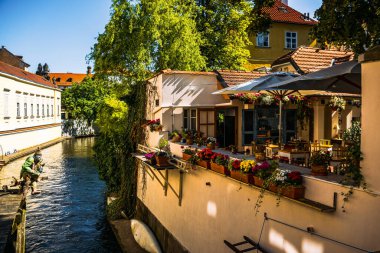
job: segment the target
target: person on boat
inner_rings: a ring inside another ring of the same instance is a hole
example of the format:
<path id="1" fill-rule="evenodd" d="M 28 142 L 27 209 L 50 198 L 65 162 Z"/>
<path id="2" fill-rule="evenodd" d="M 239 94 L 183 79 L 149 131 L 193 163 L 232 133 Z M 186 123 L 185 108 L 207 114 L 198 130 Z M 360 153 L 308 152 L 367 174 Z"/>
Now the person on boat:
<path id="1" fill-rule="evenodd" d="M 32 190 L 32 194 L 37 194 L 41 192 L 37 190 L 37 183 L 39 175 L 42 173 L 43 168 L 44 164 L 42 160 L 42 154 L 39 149 L 34 153 L 34 155 L 33 156 L 29 156 L 25 161 L 22 167 L 20 175 L 20 178 L 23 178 L 24 182 L 24 195 L 26 195 L 30 187 Z"/>

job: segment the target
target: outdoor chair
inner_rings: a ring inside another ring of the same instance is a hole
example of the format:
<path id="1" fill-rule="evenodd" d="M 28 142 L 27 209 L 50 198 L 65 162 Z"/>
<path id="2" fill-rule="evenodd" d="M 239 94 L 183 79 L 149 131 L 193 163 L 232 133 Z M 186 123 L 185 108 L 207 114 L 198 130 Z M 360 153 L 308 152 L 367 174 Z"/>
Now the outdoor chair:
<path id="1" fill-rule="evenodd" d="M 343 171 L 344 171 L 347 166 L 347 147 L 345 146 L 336 146 L 338 147 L 333 147 L 332 152 L 332 161 L 331 159 L 330 165 L 334 167 L 334 173 L 335 171 L 338 175 L 339 174 Z"/>
<path id="2" fill-rule="evenodd" d="M 326 139 L 320 139 L 319 143 L 321 144 L 319 145 L 331 145 L 330 142 L 330 140 Z"/>

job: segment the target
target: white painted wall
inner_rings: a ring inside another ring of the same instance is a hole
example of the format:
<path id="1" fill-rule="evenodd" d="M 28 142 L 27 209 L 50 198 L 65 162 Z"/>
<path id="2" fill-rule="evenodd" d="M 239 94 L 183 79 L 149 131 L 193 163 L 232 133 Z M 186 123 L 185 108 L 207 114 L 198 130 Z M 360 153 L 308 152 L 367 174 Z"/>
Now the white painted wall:
<path id="1" fill-rule="evenodd" d="M 182 74 L 164 74 L 162 80 L 162 101 L 161 106 L 164 107 L 174 106 L 179 107 L 215 106 L 217 104 L 226 102 L 222 95 L 212 95 L 211 93 L 217 90 L 217 83 L 216 74 L 205 74 L 201 75 L 191 74 Z"/>
<path id="2" fill-rule="evenodd" d="M 60 90 L 44 86 L 38 86 L 34 84 L 20 81 L 15 79 L 9 78 L 0 73 L 0 131 L 14 130 L 20 128 L 30 127 L 48 124 L 60 123 L 61 95 Z M 17 118 L 17 110 L 16 106 L 20 102 L 20 118 Z M 27 116 L 24 112 L 24 103 L 27 103 Z M 39 104 L 40 113 L 38 118 L 37 108 Z M 31 109 L 31 104 L 33 104 L 33 115 Z M 49 107 L 49 115 L 47 115 L 47 107 Z M 42 105 L 44 107 L 44 111 L 42 115 Z M 6 119 L 7 115 L 10 119 Z"/>
<path id="3" fill-rule="evenodd" d="M 49 128 L 23 132 L 15 134 L 0 135 L 0 145 L 2 146 L 4 154 L 8 152 L 12 153 L 16 150 L 19 151 L 19 150 L 38 145 L 61 137 L 61 126 L 55 126 Z"/>
<path id="4" fill-rule="evenodd" d="M 240 242 L 245 234 L 257 242 L 259 238 L 265 211 L 270 217 L 303 229 L 313 227 L 316 233 L 332 238 L 336 240 L 372 251 L 380 249 L 380 229 L 378 221 L 380 217 L 380 197 L 373 196 L 360 190 L 355 190 L 354 194 L 346 205 L 346 213 L 342 212 L 341 206 L 343 203 L 341 193 L 349 190 L 338 184 L 324 181 L 314 177 L 305 177 L 306 197 L 328 205 L 332 205 L 334 192 L 338 193 L 337 211 L 333 213 L 323 213 L 310 207 L 282 198 L 279 207 L 276 206 L 276 196 L 269 193 L 265 194 L 259 213 L 255 216 L 255 204 L 259 194 L 259 190 L 208 170 L 199 168 L 184 174 L 182 206 L 178 206 L 178 199 L 173 192 L 169 189 L 166 197 L 161 185 L 146 174 L 143 180 L 143 168 L 139 166 L 138 197 L 149 209 L 166 229 L 170 231 L 179 242 L 191 252 L 198 253 L 216 252 L 221 253 L 228 253 L 232 251 L 224 245 L 223 240 L 227 240 L 233 243 Z M 360 252 L 338 244 L 333 243 L 318 237 L 269 221 L 264 227 L 260 244 L 271 253 L 328 253 L 332 252 L 343 253 L 355 253 Z M 169 182 L 178 194 L 180 180 L 178 170 L 169 170 Z M 206 185 L 209 181 L 210 186 Z"/>
<path id="5" fill-rule="evenodd" d="M 24 132 L 24 128 L 37 127 L 54 124 L 60 124 L 61 96 L 61 91 L 56 89 L 28 81 L 23 80 L 0 72 L 0 144 L 3 148 L 4 152 L 18 150 L 35 145 L 60 137 L 61 133 L 60 126 L 41 130 Z M 17 113 L 17 103 L 19 103 L 19 107 L 20 113 L 18 117 Z M 5 131 L 13 131 L 17 130 L 20 132 L 11 134 Z M 25 102 L 26 104 L 26 115 L 24 110 Z M 36 111 L 38 107 L 39 112 Z M 44 109 L 42 113 L 42 108 Z"/>

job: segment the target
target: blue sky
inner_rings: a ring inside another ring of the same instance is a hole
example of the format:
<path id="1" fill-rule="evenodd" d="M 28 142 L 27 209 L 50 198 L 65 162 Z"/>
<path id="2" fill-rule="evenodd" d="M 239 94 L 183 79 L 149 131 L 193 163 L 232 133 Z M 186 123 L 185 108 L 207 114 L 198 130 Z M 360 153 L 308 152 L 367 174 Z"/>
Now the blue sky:
<path id="1" fill-rule="evenodd" d="M 17 55 L 23 55 L 25 61 L 31 65 L 28 71 L 35 72 L 38 63 L 48 63 L 51 72 L 62 72 L 85 73 L 87 65 L 85 58 L 90 51 L 99 33 L 104 32 L 104 27 L 109 19 L 111 0 L 0 0 L 0 45 L 4 45 L 8 50 Z M 288 0 L 289 5 L 302 13 L 309 12 L 312 18 L 315 10 L 321 5 L 322 0 Z"/>

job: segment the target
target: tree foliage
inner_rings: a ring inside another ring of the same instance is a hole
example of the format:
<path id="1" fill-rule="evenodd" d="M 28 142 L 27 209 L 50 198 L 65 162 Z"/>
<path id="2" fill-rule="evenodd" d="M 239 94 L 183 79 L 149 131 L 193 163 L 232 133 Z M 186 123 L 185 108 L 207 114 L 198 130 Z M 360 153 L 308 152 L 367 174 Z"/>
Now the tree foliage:
<path id="1" fill-rule="evenodd" d="M 75 83 L 69 88 L 65 89 L 62 93 L 62 105 L 65 109 L 73 118 L 82 120 L 86 121 L 89 126 L 95 121 L 97 114 L 99 105 L 102 103 L 104 97 L 107 95 L 108 91 L 100 81 L 95 81 L 90 78 L 86 78 L 82 83 Z"/>
<path id="2" fill-rule="evenodd" d="M 315 12 L 315 16 L 319 21 L 318 25 L 313 29 L 312 33 L 313 37 L 317 38 L 320 43 L 332 43 L 338 45 L 342 45 L 352 50 L 357 53 L 363 53 L 368 48 L 380 43 L 380 0 L 324 0 L 321 7 Z"/>
<path id="3" fill-rule="evenodd" d="M 197 11 L 197 27 L 199 32 L 202 36 L 204 43 L 200 46 L 202 54 L 207 58 L 207 67 L 210 69 L 242 69 L 247 60 L 250 55 L 249 51 L 247 47 L 250 43 L 247 30 L 250 23 L 250 19 L 249 14 L 252 8 L 250 4 L 246 1 L 231 2 L 216 0 L 210 0 L 208 1 L 199 1 Z"/>
<path id="4" fill-rule="evenodd" d="M 257 3 L 261 6 L 273 0 L 234 1 L 236 0 L 223 1 L 211 0 L 210 4 L 204 5 L 192 0 L 157 0 L 153 1 L 147 0 L 134 1 L 120 0 L 113 0 L 110 20 L 103 33 L 99 35 L 89 57 L 94 63 L 94 68 L 98 79 L 117 83 L 110 88 L 110 95 L 104 98 L 98 110 L 96 123 L 100 126 L 100 133 L 95 145 L 95 158 L 98 165 L 100 177 L 106 181 L 109 190 L 118 192 L 119 199 L 113 206 L 112 213 L 118 215 L 123 208 L 128 216 L 133 216 L 136 198 L 136 171 L 135 160 L 131 155 L 138 143 L 142 142 L 144 135 L 142 126 L 145 121 L 146 99 L 146 81 L 153 73 L 167 68 L 181 70 L 203 70 L 209 68 L 231 68 L 240 69 L 249 56 L 249 52 L 246 48 L 248 41 L 247 33 L 252 21 L 246 15 L 252 15 L 252 3 Z M 198 16 L 204 14 L 208 16 Z"/>

